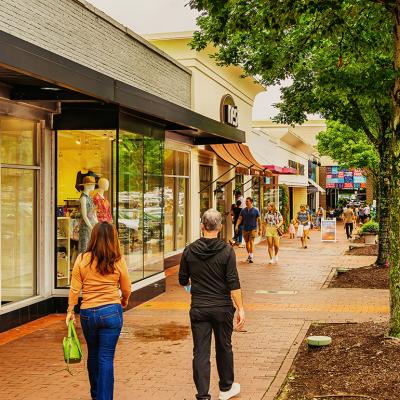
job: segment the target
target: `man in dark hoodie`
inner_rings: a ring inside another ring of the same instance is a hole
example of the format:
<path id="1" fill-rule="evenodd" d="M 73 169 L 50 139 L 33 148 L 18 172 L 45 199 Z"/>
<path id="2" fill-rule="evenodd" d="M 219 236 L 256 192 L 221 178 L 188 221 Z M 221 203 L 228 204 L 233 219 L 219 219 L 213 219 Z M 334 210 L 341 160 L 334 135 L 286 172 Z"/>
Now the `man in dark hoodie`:
<path id="1" fill-rule="evenodd" d="M 209 394 L 210 378 L 210 361 L 211 339 L 212 332 L 214 332 L 216 347 L 216 358 L 219 377 L 220 400 L 228 400 L 240 393 L 240 385 L 234 382 L 233 354 L 231 341 L 235 308 L 232 302 L 232 298 L 237 310 L 237 326 L 239 330 L 243 327 L 245 319 L 239 278 L 236 266 L 236 258 L 233 248 L 217 237 L 222 225 L 222 216 L 217 210 L 209 209 L 203 214 L 201 227 L 204 236 L 184 249 L 180 265 L 179 282 L 183 287 L 191 284 L 191 292 L 192 298 L 190 316 L 194 346 L 193 371 L 193 376 L 197 391 L 196 399 L 212 399 Z"/>

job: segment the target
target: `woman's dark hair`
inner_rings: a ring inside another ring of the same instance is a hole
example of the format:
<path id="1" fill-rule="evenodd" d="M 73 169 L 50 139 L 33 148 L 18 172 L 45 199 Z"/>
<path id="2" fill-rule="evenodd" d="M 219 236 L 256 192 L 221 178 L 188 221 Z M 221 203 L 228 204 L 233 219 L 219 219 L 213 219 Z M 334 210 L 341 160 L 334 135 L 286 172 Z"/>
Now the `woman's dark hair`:
<path id="1" fill-rule="evenodd" d="M 91 265 L 96 260 L 97 264 L 96 269 L 102 275 L 112 274 L 115 270 L 115 263 L 121 259 L 121 254 L 120 245 L 116 228 L 111 224 L 107 222 L 100 222 L 95 225 L 92 231 L 90 240 L 86 252 L 91 252 L 91 257 L 88 265 Z"/>

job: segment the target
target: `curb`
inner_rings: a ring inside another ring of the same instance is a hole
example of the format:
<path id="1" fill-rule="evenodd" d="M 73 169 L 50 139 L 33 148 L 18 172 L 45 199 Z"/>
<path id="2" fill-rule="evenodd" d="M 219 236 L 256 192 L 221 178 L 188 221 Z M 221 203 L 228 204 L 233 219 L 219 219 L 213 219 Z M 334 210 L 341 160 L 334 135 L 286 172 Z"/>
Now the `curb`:
<path id="1" fill-rule="evenodd" d="M 275 400 L 280 393 L 286 382 L 288 373 L 290 370 L 299 348 L 305 337 L 309 329 L 312 322 L 310 321 L 304 321 L 303 324 L 295 338 L 279 368 L 274 378 L 270 384 L 266 391 L 260 400 Z"/>

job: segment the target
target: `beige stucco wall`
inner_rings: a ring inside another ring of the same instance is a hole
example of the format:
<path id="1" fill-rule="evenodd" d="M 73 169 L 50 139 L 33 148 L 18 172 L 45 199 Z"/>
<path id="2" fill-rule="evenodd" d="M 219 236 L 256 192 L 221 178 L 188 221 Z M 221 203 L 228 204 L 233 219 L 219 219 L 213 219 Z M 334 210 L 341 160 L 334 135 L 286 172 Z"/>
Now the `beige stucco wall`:
<path id="1" fill-rule="evenodd" d="M 293 214 L 295 218 L 297 214 L 297 213 L 300 209 L 300 205 L 303 204 L 307 204 L 307 188 L 305 187 L 303 188 L 293 188 Z"/>
<path id="2" fill-rule="evenodd" d="M 228 67 L 217 66 L 214 59 L 208 56 L 216 51 L 210 46 L 201 52 L 197 52 L 189 48 L 190 37 L 190 33 L 185 33 L 182 38 L 176 37 L 173 33 L 162 38 L 157 34 L 145 36 L 153 44 L 177 60 L 182 64 L 192 71 L 192 109 L 201 114 L 220 121 L 220 104 L 222 96 L 226 94 L 231 94 L 238 108 L 239 119 L 239 129 L 243 130 L 247 132 L 251 129 L 252 123 L 252 111 L 255 96 L 266 89 L 250 77 L 240 78 L 243 72 L 240 68 L 232 66 Z"/>
<path id="3" fill-rule="evenodd" d="M 0 30 L 8 33 L 111 77 L 188 108 L 191 106 L 191 75 L 190 71 L 131 31 L 83 0 L 0 0 Z"/>
<path id="4" fill-rule="evenodd" d="M 191 70 L 192 74 L 192 93 L 191 102 L 193 110 L 220 122 L 220 103 L 223 96 L 228 94 L 232 96 L 238 108 L 239 129 L 250 132 L 252 124 L 252 110 L 255 96 L 265 89 L 251 78 L 241 78 L 242 70 L 236 67 L 225 67 L 217 66 L 214 59 L 208 56 L 216 50 L 212 48 L 208 48 L 201 52 L 192 51 L 188 45 L 191 37 L 191 32 L 184 32 L 181 37 L 178 33 L 146 35 L 145 37 L 153 44 Z M 213 180 L 222 175 L 218 182 L 227 182 L 236 175 L 233 169 L 227 172 L 232 166 L 223 162 L 211 151 L 207 152 L 207 147 L 203 146 L 192 147 L 191 156 L 191 172 L 190 231 L 189 240 L 193 241 L 199 237 L 200 229 L 200 205 L 199 184 L 199 165 L 211 165 L 213 169 Z M 234 182 L 230 182 L 225 186 L 226 206 L 226 212 L 228 212 L 233 201 Z M 226 215 L 226 225 L 227 239 L 232 236 L 232 224 L 230 218 Z M 216 199 L 214 195 L 212 207 L 216 207 Z M 213 192 L 217 186 L 216 181 L 212 187 Z M 245 195 L 250 196 L 252 190 L 248 190 Z M 249 181 L 249 177 L 245 177 L 245 181 Z M 245 189 L 252 185 L 248 184 Z"/>

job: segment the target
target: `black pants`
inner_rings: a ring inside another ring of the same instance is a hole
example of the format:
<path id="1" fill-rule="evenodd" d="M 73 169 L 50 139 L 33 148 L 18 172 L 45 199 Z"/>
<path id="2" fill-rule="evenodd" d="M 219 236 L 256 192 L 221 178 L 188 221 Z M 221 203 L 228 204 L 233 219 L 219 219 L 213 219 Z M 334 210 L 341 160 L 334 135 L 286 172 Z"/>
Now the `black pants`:
<path id="1" fill-rule="evenodd" d="M 346 223 L 345 225 L 347 238 L 350 238 L 352 236 L 353 228 L 353 222 L 349 223 Z"/>
<path id="2" fill-rule="evenodd" d="M 235 309 L 232 305 L 225 307 L 203 308 L 191 308 L 190 313 L 191 325 L 194 345 L 193 356 L 193 378 L 198 392 L 196 399 L 212 399 L 209 394 L 211 365 L 210 361 L 211 343 L 212 332 L 214 332 L 216 351 L 216 359 L 219 378 L 219 387 L 221 391 L 229 391 L 234 381 L 234 375 L 233 354 L 231 340 L 233 329 L 233 321 Z"/>

